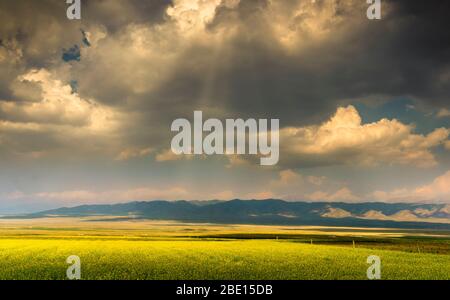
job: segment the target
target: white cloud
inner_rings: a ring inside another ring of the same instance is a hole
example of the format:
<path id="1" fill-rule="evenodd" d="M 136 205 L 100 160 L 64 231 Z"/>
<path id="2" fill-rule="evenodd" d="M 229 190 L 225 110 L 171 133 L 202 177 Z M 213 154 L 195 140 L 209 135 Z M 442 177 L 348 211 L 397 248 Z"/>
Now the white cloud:
<path id="1" fill-rule="evenodd" d="M 270 191 L 262 191 L 260 192 L 248 193 L 244 195 L 243 199 L 260 200 L 264 200 L 277 198 L 277 195 Z"/>
<path id="2" fill-rule="evenodd" d="M 175 0 L 172 6 L 169 7 L 166 12 L 168 16 L 176 22 L 179 28 L 183 33 L 187 34 L 191 34 L 197 31 L 203 31 L 208 23 L 214 18 L 217 6 L 221 4 L 223 0 L 211 0 L 207 1 L 191 0 Z"/>
<path id="3" fill-rule="evenodd" d="M 444 108 L 438 111 L 440 112 L 437 113 L 437 117 L 439 118 L 450 117 L 450 110 Z"/>
<path id="4" fill-rule="evenodd" d="M 354 202 L 362 200 L 362 198 L 354 195 L 352 191 L 338 182 L 334 182 L 323 176 L 307 176 L 288 168 L 287 170 L 283 170 L 278 173 L 278 178 L 270 181 L 268 185 L 264 187 L 263 191 L 258 193 L 264 196 L 261 198 L 274 198 L 295 201 L 301 200 L 316 201 L 327 201 L 334 202 L 339 201 L 350 202 Z M 322 190 L 317 190 L 319 186 Z"/>
<path id="5" fill-rule="evenodd" d="M 121 161 L 130 160 L 128 159 L 143 157 L 148 155 L 152 153 L 154 149 L 150 148 L 139 148 L 131 147 L 133 148 L 129 148 L 125 149 L 119 153 L 119 154 L 116 158 L 116 160 Z"/>
<path id="6" fill-rule="evenodd" d="M 354 202 L 361 201 L 361 198 L 353 194 L 353 193 L 349 188 L 345 187 L 344 187 L 333 193 L 329 193 L 320 191 L 315 192 L 306 196 L 307 200 L 318 201 L 324 201 L 335 202 L 339 201 L 348 202 Z"/>
<path id="7" fill-rule="evenodd" d="M 32 70 L 24 75 L 19 77 L 19 81 L 35 83 L 42 88 L 42 98 L 35 102 L 14 102 L 0 101 L 0 111 L 9 117 L 13 121 L 25 123 L 50 124 L 58 124 L 76 126 L 85 126 L 95 131 L 110 130 L 114 112 L 91 101 L 80 98 L 77 94 L 72 93 L 70 85 L 65 85 L 60 81 L 52 78 L 51 73 L 45 69 L 39 70 Z"/>
<path id="8" fill-rule="evenodd" d="M 155 158 L 156 161 L 159 162 L 175 161 L 182 160 L 188 160 L 193 159 L 194 155 L 178 155 L 174 153 L 173 152 L 171 149 L 167 149 L 157 154 Z"/>
<path id="9" fill-rule="evenodd" d="M 189 191 L 182 187 L 167 187 L 163 188 L 145 187 L 140 187 L 140 188 L 117 190 L 103 191 L 81 190 L 73 190 L 57 192 L 42 192 L 30 194 L 25 194 L 20 192 L 16 192 L 10 195 L 10 200 L 16 200 L 27 199 L 43 201 L 47 201 L 53 203 L 57 203 L 61 205 L 76 205 L 85 204 L 108 203 L 138 201 L 155 200 L 176 200 L 187 199 L 192 195 Z"/>
<path id="10" fill-rule="evenodd" d="M 5 142 L 1 145 L 8 151 L 17 155 L 39 157 L 51 152 L 66 149 L 88 150 L 89 151 L 103 148 L 103 153 L 107 153 L 116 143 L 116 135 L 121 125 L 123 114 L 107 106 L 101 104 L 91 99 L 85 99 L 73 92 L 69 84 L 65 84 L 47 69 L 31 70 L 18 78 L 19 86 L 12 86 L 16 89 L 22 87 L 20 84 L 31 85 L 27 92 L 22 92 L 22 101 L 0 101 L 0 136 Z M 43 155 L 36 156 L 36 152 Z M 33 90 L 33 86 L 39 88 Z"/>
<path id="11" fill-rule="evenodd" d="M 226 155 L 227 161 L 228 159 L 228 165 L 227 163 L 226 168 L 230 169 L 230 168 L 242 166 L 246 166 L 250 165 L 250 161 L 238 155 Z"/>
<path id="12" fill-rule="evenodd" d="M 317 186 L 321 186 L 325 182 L 327 178 L 324 176 L 308 176 L 307 178 L 308 182 L 312 184 Z"/>
<path id="13" fill-rule="evenodd" d="M 281 130 L 282 154 L 288 157 L 289 163 L 318 164 L 343 164 L 362 165 L 395 164 L 408 165 L 413 164 L 419 167 L 434 167 L 437 163 L 431 150 L 445 142 L 450 134 L 449 130 L 445 128 L 437 129 L 427 135 L 415 134 L 413 125 L 406 125 L 397 120 L 384 119 L 370 124 L 362 124 L 362 120 L 357 110 L 352 106 L 338 108 L 334 116 L 326 122 L 320 125 L 305 127 L 290 127 Z"/>
<path id="14" fill-rule="evenodd" d="M 230 200 L 236 198 L 233 191 L 229 190 L 225 190 L 217 193 L 213 193 L 211 197 L 212 200 Z"/>
<path id="15" fill-rule="evenodd" d="M 279 172 L 279 177 L 277 180 L 273 180 L 270 185 L 271 187 L 276 188 L 283 188 L 292 185 L 296 185 L 303 184 L 303 176 L 300 174 L 292 170 L 288 169 L 287 170 L 283 170 Z"/>
<path id="16" fill-rule="evenodd" d="M 88 100 L 80 98 L 78 94 L 72 92 L 70 85 L 64 85 L 60 80 L 54 79 L 51 73 L 44 68 L 39 70 L 32 70 L 17 79 L 21 82 L 29 82 L 37 84 L 42 90 L 42 96 L 38 101 L 16 102 L 0 101 L 0 111 L 7 115 L 11 122 L 26 124 L 39 124 L 84 127 L 94 132 L 110 131 L 116 128 L 116 113 L 109 108 L 101 105 L 90 99 Z"/>
<path id="17" fill-rule="evenodd" d="M 376 191 L 371 195 L 376 201 L 397 202 L 437 202 L 450 203 L 450 170 L 443 175 L 438 177 L 432 182 L 428 184 L 414 188 L 409 189 L 407 188 L 396 189 L 388 192 L 384 191 Z"/>

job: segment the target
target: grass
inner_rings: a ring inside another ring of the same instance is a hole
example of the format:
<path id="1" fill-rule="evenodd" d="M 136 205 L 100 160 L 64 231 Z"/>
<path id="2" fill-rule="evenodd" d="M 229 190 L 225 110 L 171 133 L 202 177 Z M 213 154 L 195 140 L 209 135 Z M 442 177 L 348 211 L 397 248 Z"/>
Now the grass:
<path id="1" fill-rule="evenodd" d="M 422 236 L 415 232 L 399 234 L 391 231 L 359 231 L 354 235 L 347 230 L 340 232 L 338 228 L 331 232 L 322 232 L 317 228 L 297 228 L 246 226 L 233 226 L 147 223 L 99 224 L 72 221 L 72 226 L 56 222 L 49 224 L 37 224 L 34 228 L 25 223 L 5 224 L 0 231 L 0 279 L 66 279 L 66 258 L 72 254 L 81 258 L 82 279 L 217 279 L 240 280 L 263 279 L 366 279 L 367 257 L 371 255 L 380 256 L 382 264 L 382 279 L 450 279 L 449 237 Z M 351 245 L 356 238 L 356 249 Z"/>

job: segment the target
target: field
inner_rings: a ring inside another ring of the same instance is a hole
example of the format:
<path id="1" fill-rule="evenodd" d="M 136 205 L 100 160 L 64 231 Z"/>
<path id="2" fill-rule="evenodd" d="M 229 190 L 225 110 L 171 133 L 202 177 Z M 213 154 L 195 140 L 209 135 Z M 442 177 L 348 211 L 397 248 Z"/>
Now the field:
<path id="1" fill-rule="evenodd" d="M 188 224 L 172 222 L 76 219 L 0 220 L 0 279 L 66 279 L 66 258 L 74 254 L 81 258 L 81 279 L 234 279 L 238 280 L 261 279 L 367 279 L 366 271 L 369 265 L 366 261 L 368 256 L 377 254 L 382 260 L 382 279 L 450 279 L 450 232 L 350 228 L 298 227 L 196 224 Z"/>

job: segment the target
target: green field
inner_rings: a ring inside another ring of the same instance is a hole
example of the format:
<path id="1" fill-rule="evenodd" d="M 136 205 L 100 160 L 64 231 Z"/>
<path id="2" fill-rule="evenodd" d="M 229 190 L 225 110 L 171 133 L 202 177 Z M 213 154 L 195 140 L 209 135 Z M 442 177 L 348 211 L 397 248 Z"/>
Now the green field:
<path id="1" fill-rule="evenodd" d="M 261 279 L 366 279 L 367 257 L 371 255 L 380 256 L 382 264 L 382 279 L 450 279 L 450 240 L 447 233 L 331 228 L 310 228 L 270 226 L 248 226 L 202 225 L 161 222 L 93 222 L 89 220 L 28 220 L 0 222 L 0 279 L 66 279 L 66 258 L 71 255 L 80 256 L 82 279 L 234 279 L 238 280 Z"/>

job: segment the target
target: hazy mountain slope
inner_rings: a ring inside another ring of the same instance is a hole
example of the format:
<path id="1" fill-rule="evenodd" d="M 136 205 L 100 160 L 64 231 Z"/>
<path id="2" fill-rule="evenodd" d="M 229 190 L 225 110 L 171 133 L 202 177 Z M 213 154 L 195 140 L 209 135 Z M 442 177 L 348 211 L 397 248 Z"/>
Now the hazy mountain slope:
<path id="1" fill-rule="evenodd" d="M 324 203 L 290 202 L 270 199 L 261 201 L 251 200 L 242 200 L 201 202 L 178 201 L 174 202 L 162 201 L 137 202 L 108 205 L 86 205 L 70 208 L 62 208 L 45 211 L 25 216 L 30 218 L 60 216 L 94 216 L 98 215 L 127 216 L 131 218 L 139 218 L 163 220 L 174 220 L 194 222 L 229 223 L 258 224 L 303 225 L 350 226 L 375 227 L 431 228 L 450 229 L 450 217 L 448 205 L 440 204 L 399 204 L 377 203 L 359 203 L 355 204 L 343 203 Z"/>

